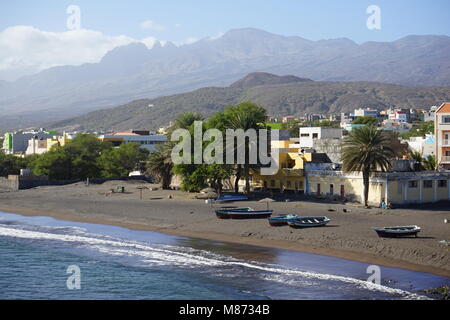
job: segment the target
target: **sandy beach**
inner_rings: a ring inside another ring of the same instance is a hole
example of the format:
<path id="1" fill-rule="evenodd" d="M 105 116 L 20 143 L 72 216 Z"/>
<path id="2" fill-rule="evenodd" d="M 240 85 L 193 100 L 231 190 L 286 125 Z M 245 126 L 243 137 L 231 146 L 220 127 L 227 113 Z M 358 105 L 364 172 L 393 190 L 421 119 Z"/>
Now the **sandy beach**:
<path id="1" fill-rule="evenodd" d="M 333 220 L 327 227 L 306 229 L 293 229 L 289 227 L 270 227 L 267 220 L 221 220 L 216 218 L 213 210 L 222 204 L 207 205 L 204 200 L 195 199 L 195 194 L 178 191 L 153 190 L 143 189 L 141 201 L 139 187 L 154 188 L 159 186 L 137 181 L 110 181 L 103 184 L 86 187 L 84 182 L 65 186 L 49 186 L 11 192 L 0 192 L 0 211 L 15 213 L 32 216 L 48 216 L 64 220 L 122 226 L 130 229 L 155 231 L 168 234 L 293 250 L 332 256 L 386 266 L 402 268 L 450 277 L 450 247 L 439 242 L 443 240 L 450 241 L 450 224 L 445 224 L 444 219 L 450 219 L 450 208 L 445 205 L 418 206 L 413 208 L 392 210 L 366 209 L 357 206 L 313 201 L 292 195 L 286 195 L 270 205 L 275 214 L 295 213 L 299 215 L 325 215 Z M 379 239 L 372 227 L 394 225 L 418 225 L 423 229 L 418 238 L 390 239 Z M 266 209 L 266 204 L 254 201 L 225 204 L 229 206 L 249 206 L 255 209 Z M 125 193 L 110 193 L 117 186 L 125 186 Z"/>

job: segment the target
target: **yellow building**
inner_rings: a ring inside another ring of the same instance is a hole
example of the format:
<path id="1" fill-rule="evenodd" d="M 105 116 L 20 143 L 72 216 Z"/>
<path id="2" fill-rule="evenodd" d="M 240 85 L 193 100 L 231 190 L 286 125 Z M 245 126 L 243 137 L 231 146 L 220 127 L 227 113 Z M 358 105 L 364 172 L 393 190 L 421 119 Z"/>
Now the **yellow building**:
<path id="1" fill-rule="evenodd" d="M 43 139 L 36 138 L 34 137 L 28 140 L 28 146 L 25 152 L 25 155 L 42 154 L 48 152 L 52 147 L 57 145 L 63 146 L 69 141 L 73 137 L 65 133 L 62 136 L 56 135 L 51 138 Z"/>
<path id="2" fill-rule="evenodd" d="M 281 140 L 272 142 L 272 148 L 277 148 L 279 152 L 279 169 L 276 175 L 261 175 L 259 170 L 252 170 L 251 175 L 251 183 L 253 189 L 270 190 L 276 190 L 282 192 L 287 191 L 304 193 L 305 189 L 304 170 L 306 162 L 320 162 L 327 161 L 326 155 L 317 153 L 303 153 L 299 152 L 298 141 L 294 140 Z"/>

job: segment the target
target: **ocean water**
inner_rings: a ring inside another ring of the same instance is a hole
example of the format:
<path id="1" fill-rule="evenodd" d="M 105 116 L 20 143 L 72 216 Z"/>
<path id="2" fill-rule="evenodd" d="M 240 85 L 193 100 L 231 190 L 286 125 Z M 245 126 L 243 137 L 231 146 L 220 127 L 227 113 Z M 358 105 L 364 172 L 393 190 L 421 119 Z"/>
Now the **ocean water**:
<path id="1" fill-rule="evenodd" d="M 118 227 L 61 221 L 46 217 L 24 217 L 19 215 L 0 212 L 0 299 L 202 299 L 211 300 L 271 299 L 428 299 L 421 290 L 450 284 L 450 278 L 393 268 L 380 267 L 381 285 L 366 281 L 371 274 L 367 272 L 368 264 L 313 254 L 166 235 L 153 232 L 130 230 Z M 76 266 L 79 270 L 80 289 L 69 289 L 67 283 L 73 272 L 67 273 L 69 266 Z"/>

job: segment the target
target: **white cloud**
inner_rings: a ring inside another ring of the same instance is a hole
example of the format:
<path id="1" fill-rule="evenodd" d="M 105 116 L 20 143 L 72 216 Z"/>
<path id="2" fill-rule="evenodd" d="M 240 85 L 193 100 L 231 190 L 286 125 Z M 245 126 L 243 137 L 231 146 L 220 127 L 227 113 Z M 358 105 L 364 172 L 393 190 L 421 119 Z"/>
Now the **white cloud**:
<path id="1" fill-rule="evenodd" d="M 141 26 L 142 29 L 149 29 L 155 31 L 164 31 L 166 28 L 162 25 L 156 23 L 151 20 L 146 20 L 142 22 L 140 26 Z"/>
<path id="2" fill-rule="evenodd" d="M 100 61 L 103 56 L 109 51 L 116 47 L 125 45 L 135 42 L 142 42 L 150 49 L 158 40 L 155 38 L 151 37 L 140 40 L 125 36 L 109 36 L 97 31 L 81 29 L 62 32 L 47 32 L 28 26 L 14 26 L 0 31 L 0 80 L 14 80 L 22 76 L 35 73 L 51 67 L 65 65 L 79 65 L 85 63 L 94 63 Z M 159 41 L 164 45 L 165 41 Z"/>
<path id="3" fill-rule="evenodd" d="M 188 37 L 185 41 L 184 43 L 187 44 L 191 44 L 196 42 L 200 40 L 199 39 L 195 37 Z"/>
<path id="4" fill-rule="evenodd" d="M 215 40 L 220 38 L 226 33 L 222 32 L 220 32 L 217 34 L 209 37 L 209 40 Z"/>

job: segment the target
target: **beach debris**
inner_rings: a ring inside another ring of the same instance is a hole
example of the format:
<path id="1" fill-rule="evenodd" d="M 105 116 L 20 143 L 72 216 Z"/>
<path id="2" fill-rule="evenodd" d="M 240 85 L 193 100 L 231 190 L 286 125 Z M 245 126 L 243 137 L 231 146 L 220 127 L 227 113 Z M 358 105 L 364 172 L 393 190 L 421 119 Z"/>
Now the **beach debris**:
<path id="1" fill-rule="evenodd" d="M 446 246 L 450 246 L 450 241 L 445 240 L 441 240 L 440 242 L 439 240 L 439 244 L 445 245 Z"/>
<path id="2" fill-rule="evenodd" d="M 169 196 L 166 198 L 171 199 L 174 197 L 172 195 L 167 195 Z"/>
<path id="3" fill-rule="evenodd" d="M 292 201 L 290 199 L 286 199 L 285 201 L 286 203 Z"/>
<path id="4" fill-rule="evenodd" d="M 352 210 L 344 208 L 343 211 L 344 213 L 351 212 L 352 212 Z"/>
<path id="5" fill-rule="evenodd" d="M 444 224 L 448 224 L 449 222 L 449 220 L 448 219 L 444 219 Z"/>
<path id="6" fill-rule="evenodd" d="M 335 212 L 336 210 L 337 209 L 329 208 L 328 211 L 331 212 Z"/>

